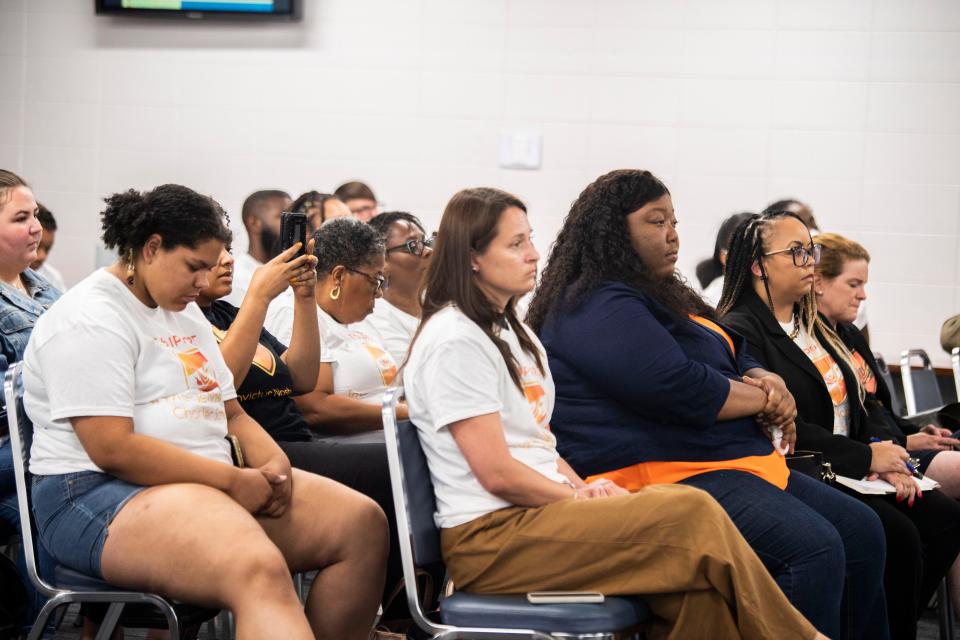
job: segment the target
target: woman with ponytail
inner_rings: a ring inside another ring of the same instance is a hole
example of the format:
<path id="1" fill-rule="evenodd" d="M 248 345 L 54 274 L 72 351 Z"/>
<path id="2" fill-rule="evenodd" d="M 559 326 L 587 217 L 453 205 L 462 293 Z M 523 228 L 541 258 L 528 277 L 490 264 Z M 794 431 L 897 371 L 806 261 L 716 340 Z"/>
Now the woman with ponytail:
<path id="1" fill-rule="evenodd" d="M 445 209 L 423 287 L 422 318 L 402 374 L 411 420 L 416 424 L 434 483 L 444 560 L 457 589 L 480 593 L 522 593 L 541 590 L 590 590 L 612 595 L 642 595 L 657 617 L 651 637 L 686 638 L 823 638 L 809 621 L 786 599 L 721 507 L 705 492 L 679 485 L 654 486 L 632 495 L 606 478 L 586 483 L 558 454 L 550 423 L 556 392 L 542 344 L 516 314 L 516 300 L 534 289 L 538 260 L 523 202 L 497 189 L 477 188 L 457 192 Z"/>
<path id="2" fill-rule="evenodd" d="M 908 455 L 885 423 L 871 419 L 864 407 L 865 392 L 856 374 L 852 353 L 818 312 L 814 293 L 815 267 L 820 258 L 821 246 L 814 244 L 807 226 L 793 213 L 782 211 L 752 216 L 738 227 L 730 244 L 723 292 L 717 309 L 722 321 L 746 337 L 751 356 L 767 369 L 782 376 L 797 405 L 797 449 L 820 451 L 838 474 L 854 478 L 881 478 L 896 487 L 896 495 L 880 496 L 849 492 L 875 511 L 883 524 L 887 542 L 887 557 L 884 578 L 891 638 L 915 638 L 917 620 L 960 549 L 960 506 L 936 490 L 919 493 L 908 466 Z"/>
<path id="3" fill-rule="evenodd" d="M 104 244 L 119 251 L 119 261 L 83 280 L 38 321 L 24 358 L 25 409 L 35 424 L 32 452 L 33 508 L 42 542 L 59 563 L 125 589 L 153 591 L 177 600 L 233 610 L 239 640 L 280 637 L 301 640 L 312 638 L 366 640 L 375 616 L 382 587 L 387 538 L 384 513 L 369 499 L 330 480 L 293 468 L 283 450 L 239 405 L 232 375 L 196 302 L 230 237 L 221 207 L 210 198 L 179 185 L 163 185 L 143 194 L 132 190 L 109 197 L 102 218 Z M 314 570 L 320 571 L 302 608 L 289 574 Z M 312 281 L 312 263 L 304 261 L 290 275 L 295 284 Z M 234 463 L 228 436 L 240 446 Z"/>

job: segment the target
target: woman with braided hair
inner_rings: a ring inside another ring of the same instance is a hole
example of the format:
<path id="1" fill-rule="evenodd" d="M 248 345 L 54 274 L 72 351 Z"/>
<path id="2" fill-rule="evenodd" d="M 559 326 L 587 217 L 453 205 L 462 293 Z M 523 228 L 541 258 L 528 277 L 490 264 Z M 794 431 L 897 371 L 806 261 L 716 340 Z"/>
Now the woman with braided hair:
<path id="1" fill-rule="evenodd" d="M 724 289 L 717 309 L 723 322 L 746 337 L 749 354 L 764 367 L 779 374 L 797 402 L 797 448 L 820 451 L 838 474 L 855 478 L 882 478 L 897 488 L 894 496 L 851 494 L 875 511 L 883 525 L 888 549 L 884 578 L 891 637 L 912 639 L 916 633 L 916 621 L 960 549 L 960 506 L 936 490 L 919 493 L 907 464 L 907 455 L 885 421 L 872 419 L 864 407 L 864 391 L 856 374 L 851 353 L 830 325 L 819 315 L 813 288 L 815 268 L 822 249 L 812 241 L 809 230 L 797 215 L 783 211 L 752 216 L 737 228 L 729 249 Z"/>
<path id="2" fill-rule="evenodd" d="M 878 519 L 859 503 L 808 477 L 788 470 L 782 454 L 774 448 L 772 431 L 781 431 L 788 449 L 793 438 L 793 401 L 779 377 L 762 369 L 747 355 L 743 338 L 716 323 L 715 312 L 675 272 L 680 240 L 671 195 L 663 183 L 647 171 L 617 170 L 596 179 L 575 201 L 557 239 L 527 317 L 543 342 L 556 385 L 556 405 L 551 424 L 561 455 L 588 481 L 601 477 L 640 494 L 650 485 L 684 484 L 704 490 L 719 502 L 794 606 L 826 634 L 836 638 L 887 638 L 882 594 L 883 538 Z"/>

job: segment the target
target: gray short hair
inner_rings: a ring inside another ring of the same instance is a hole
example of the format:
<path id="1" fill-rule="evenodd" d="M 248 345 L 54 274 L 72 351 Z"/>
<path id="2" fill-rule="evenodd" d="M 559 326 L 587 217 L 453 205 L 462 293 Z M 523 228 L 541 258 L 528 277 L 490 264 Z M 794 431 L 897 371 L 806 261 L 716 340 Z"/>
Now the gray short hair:
<path id="1" fill-rule="evenodd" d="M 337 265 L 355 269 L 368 264 L 378 256 L 384 256 L 385 245 L 377 232 L 369 226 L 352 217 L 341 217 L 324 222 L 314 234 L 315 243 L 314 254 L 318 258 L 317 271 L 319 275 L 329 274 Z"/>

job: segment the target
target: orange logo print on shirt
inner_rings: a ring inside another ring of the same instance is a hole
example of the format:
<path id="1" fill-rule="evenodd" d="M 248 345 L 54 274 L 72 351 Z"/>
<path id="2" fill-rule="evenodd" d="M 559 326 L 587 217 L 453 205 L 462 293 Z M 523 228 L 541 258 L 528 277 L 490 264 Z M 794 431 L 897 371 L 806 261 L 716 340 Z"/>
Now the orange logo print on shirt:
<path id="1" fill-rule="evenodd" d="M 200 391 L 209 392 L 219 387 L 218 381 L 210 374 L 207 366 L 208 360 L 198 348 L 194 347 L 177 353 L 177 356 L 183 366 L 188 385 L 192 381 Z"/>
<path id="2" fill-rule="evenodd" d="M 359 342 L 373 359 L 378 368 L 384 385 L 389 387 L 396 376 L 398 369 L 397 364 L 391 356 L 371 340 L 367 334 L 360 332 L 350 332 L 350 337 Z"/>
<path id="3" fill-rule="evenodd" d="M 545 422 L 547 418 L 546 401 L 546 395 L 542 386 L 539 383 L 533 382 L 523 384 L 524 393 L 538 424 Z"/>

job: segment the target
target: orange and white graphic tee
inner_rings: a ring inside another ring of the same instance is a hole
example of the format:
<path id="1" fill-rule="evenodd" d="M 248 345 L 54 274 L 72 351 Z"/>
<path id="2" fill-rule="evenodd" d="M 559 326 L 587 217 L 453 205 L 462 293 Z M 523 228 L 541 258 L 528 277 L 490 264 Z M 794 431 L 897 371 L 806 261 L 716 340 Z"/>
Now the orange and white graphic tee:
<path id="1" fill-rule="evenodd" d="M 135 433 L 159 439 L 201 456 L 231 464 L 230 449 L 224 438 L 227 433 L 225 402 L 236 398 L 232 375 L 226 366 L 208 322 L 195 304 L 189 304 L 182 312 L 144 306 L 117 277 L 100 269 L 64 295 L 37 323 L 25 357 L 25 405 L 36 426 L 31 468 L 35 474 L 46 475 L 99 470 L 82 447 L 69 420 L 79 416 L 111 416 L 132 418 Z"/>
<path id="2" fill-rule="evenodd" d="M 331 316 L 318 307 L 318 318 L 320 326 L 321 346 L 321 362 L 329 363 L 333 366 L 334 393 L 353 398 L 372 404 L 379 404 L 386 389 L 392 385 L 398 371 L 397 363 L 384 346 L 380 344 L 376 337 L 353 325 L 348 326 L 340 324 Z"/>
<path id="3" fill-rule="evenodd" d="M 555 482 L 570 483 L 559 471 L 555 437 L 549 425 L 554 406 L 555 388 L 542 346 L 531 330 L 524 328 L 544 362 L 544 373 L 538 368 L 534 357 L 523 350 L 514 331 L 508 328 L 498 329 L 500 339 L 505 341 L 520 367 L 521 389 L 514 383 L 501 352 L 480 327 L 451 304 L 440 310 L 427 321 L 412 349 L 404 374 L 404 387 L 411 419 L 417 426 L 433 479 L 437 504 L 436 523 L 441 527 L 454 527 L 512 504 L 486 490 L 473 473 L 451 434 L 450 425 L 466 419 L 497 414 L 507 448 L 513 458 Z"/>
<path id="4" fill-rule="evenodd" d="M 833 358 L 814 337 L 809 336 L 801 330 L 793 341 L 808 357 L 820 373 L 829 392 L 834 408 L 834 418 L 833 433 L 849 437 L 850 419 L 850 413 L 848 393 L 842 371 Z M 780 323 L 785 332 L 788 336 L 793 329 L 793 322 L 789 323 Z"/>

